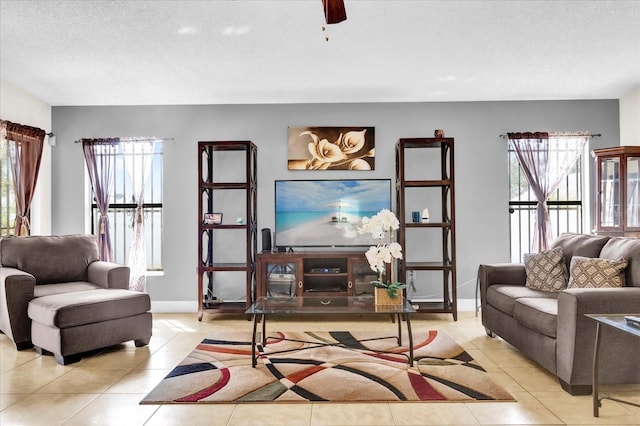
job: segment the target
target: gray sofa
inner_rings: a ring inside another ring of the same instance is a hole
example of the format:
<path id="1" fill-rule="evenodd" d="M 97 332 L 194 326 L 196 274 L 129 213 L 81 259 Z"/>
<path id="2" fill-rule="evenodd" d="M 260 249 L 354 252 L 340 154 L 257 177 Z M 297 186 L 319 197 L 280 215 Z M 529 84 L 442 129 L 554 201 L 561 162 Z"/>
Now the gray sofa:
<path id="1" fill-rule="evenodd" d="M 100 261 L 95 237 L 91 235 L 4 237 L 0 239 L 0 331 L 12 339 L 18 351 L 35 346 L 40 353 L 52 352 L 60 364 L 67 364 L 79 360 L 81 353 L 133 340 L 137 346 L 148 345 L 152 332 L 152 317 L 150 311 L 150 299 L 147 293 L 129 291 L 129 267 Z"/>
<path id="2" fill-rule="evenodd" d="M 566 271 L 570 271 L 571 260 L 575 255 L 589 258 L 616 259 L 622 257 L 628 260 L 628 265 L 624 272 L 622 288 L 570 288 L 555 292 L 537 290 L 525 286 L 526 276 L 524 263 L 481 264 L 478 273 L 481 295 L 482 322 L 489 336 L 499 336 L 557 377 L 563 389 L 574 395 L 591 393 L 591 378 L 596 322 L 583 314 L 627 314 L 640 312 L 640 239 L 573 234 L 563 234 L 554 241 L 551 248 L 561 247 L 566 265 Z M 640 383 L 640 369 L 637 364 L 640 351 L 640 339 L 605 326 L 601 339 L 599 382 L 605 384 Z"/>

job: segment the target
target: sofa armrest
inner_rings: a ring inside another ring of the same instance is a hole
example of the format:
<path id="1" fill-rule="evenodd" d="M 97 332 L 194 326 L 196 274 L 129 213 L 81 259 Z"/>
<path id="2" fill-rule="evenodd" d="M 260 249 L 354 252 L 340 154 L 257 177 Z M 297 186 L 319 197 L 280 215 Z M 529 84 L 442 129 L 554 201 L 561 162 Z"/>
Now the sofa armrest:
<path id="1" fill-rule="evenodd" d="M 494 284 L 519 285 L 524 286 L 526 281 L 525 264 L 517 263 L 497 263 L 495 264 L 481 264 L 479 267 L 478 278 L 482 287 L 483 284 L 487 287 Z"/>
<path id="2" fill-rule="evenodd" d="M 557 377 L 566 384 L 590 385 L 596 326 L 596 322 L 583 314 L 622 314 L 637 313 L 640 308 L 640 287 L 624 287 L 611 289 L 568 289 L 561 292 L 558 297 L 557 336 L 556 354 L 557 360 Z M 628 379 L 636 378 L 635 384 L 640 382 L 640 370 L 630 357 L 636 357 L 640 350 L 640 339 L 612 330 L 608 330 L 603 336 L 601 349 L 605 362 L 601 363 L 600 375 L 611 383 L 634 383 Z"/>
<path id="3" fill-rule="evenodd" d="M 12 339 L 18 350 L 25 349 L 31 347 L 31 323 L 27 314 L 28 302 L 33 299 L 36 280 L 34 276 L 30 274 L 14 268 L 6 267 L 0 267 L 0 329 L 5 334 Z"/>
<path id="4" fill-rule="evenodd" d="M 480 297 L 482 308 L 485 308 L 487 290 L 489 286 L 497 284 L 525 286 L 526 280 L 526 276 L 524 264 L 516 263 L 497 263 L 493 264 L 480 264 L 478 271 L 478 280 L 480 288 Z"/>
<path id="5" fill-rule="evenodd" d="M 129 289 L 129 285 L 130 267 L 114 263 L 102 261 L 96 261 L 89 264 L 87 271 L 88 281 L 95 284 L 99 285 L 104 288 Z"/>

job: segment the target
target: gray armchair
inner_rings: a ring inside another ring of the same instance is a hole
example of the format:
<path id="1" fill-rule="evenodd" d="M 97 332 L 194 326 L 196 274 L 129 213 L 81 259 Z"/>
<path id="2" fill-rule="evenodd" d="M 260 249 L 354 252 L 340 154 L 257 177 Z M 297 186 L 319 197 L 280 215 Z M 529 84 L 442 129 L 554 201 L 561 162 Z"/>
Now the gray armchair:
<path id="1" fill-rule="evenodd" d="M 149 295 L 145 293 L 132 292 L 128 290 L 129 270 L 127 266 L 100 261 L 95 237 L 91 235 L 4 237 L 0 241 L 0 330 L 12 339 L 18 351 L 36 345 L 37 349 L 53 352 L 61 363 L 67 363 L 64 357 L 71 354 L 114 344 L 130 339 L 136 339 L 139 344 L 147 344 L 151 335 L 151 320 Z M 84 342 L 73 342 L 70 334 L 72 326 L 77 330 L 90 325 L 95 329 L 99 322 L 103 328 L 116 320 L 123 321 L 135 317 L 138 323 L 130 333 L 115 333 L 116 339 L 100 335 L 96 336 L 84 334 Z M 35 331 L 38 336 L 38 342 L 31 340 Z M 84 314 L 79 316 L 78 312 L 89 312 Z"/>

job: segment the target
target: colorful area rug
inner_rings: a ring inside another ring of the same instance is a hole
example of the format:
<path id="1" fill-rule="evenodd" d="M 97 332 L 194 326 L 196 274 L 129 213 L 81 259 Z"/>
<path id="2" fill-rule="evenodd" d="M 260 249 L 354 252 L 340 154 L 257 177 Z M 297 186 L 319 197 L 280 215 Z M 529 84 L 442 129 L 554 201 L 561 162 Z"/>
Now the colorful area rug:
<path id="1" fill-rule="evenodd" d="M 408 366 L 408 346 L 397 346 L 397 339 L 372 332 L 272 332 L 266 346 L 258 345 L 259 358 L 257 368 L 251 367 L 251 333 L 234 333 L 220 334 L 204 340 L 142 400 L 140 404 L 179 403 L 307 402 L 329 401 L 334 402 L 447 401 L 514 401 L 513 396 L 493 381 L 487 372 L 447 334 L 439 331 L 419 330 L 414 332 L 414 366 Z M 403 343 L 409 342 L 405 335 Z"/>

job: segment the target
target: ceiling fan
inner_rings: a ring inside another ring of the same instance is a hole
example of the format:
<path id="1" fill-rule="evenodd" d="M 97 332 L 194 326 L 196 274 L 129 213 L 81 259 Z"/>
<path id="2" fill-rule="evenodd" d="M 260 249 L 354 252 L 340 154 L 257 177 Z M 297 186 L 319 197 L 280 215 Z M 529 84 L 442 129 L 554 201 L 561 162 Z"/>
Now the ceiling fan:
<path id="1" fill-rule="evenodd" d="M 347 19 L 346 12 L 344 4 L 344 0 L 322 0 L 326 23 L 329 24 L 335 24 L 343 21 Z"/>

